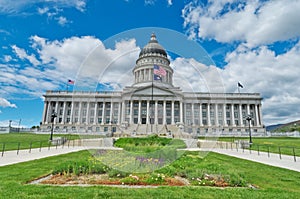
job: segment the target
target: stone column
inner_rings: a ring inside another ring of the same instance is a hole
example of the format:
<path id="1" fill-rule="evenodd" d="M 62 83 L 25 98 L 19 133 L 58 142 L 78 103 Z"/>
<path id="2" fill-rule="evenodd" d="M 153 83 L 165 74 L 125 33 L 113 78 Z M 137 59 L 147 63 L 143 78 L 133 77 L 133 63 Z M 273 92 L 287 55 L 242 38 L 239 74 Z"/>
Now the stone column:
<path id="1" fill-rule="evenodd" d="M 155 124 L 158 124 L 158 101 L 155 101 Z"/>
<path id="2" fill-rule="evenodd" d="M 133 114 L 133 100 L 131 100 L 130 103 L 130 109 L 129 122 L 130 124 L 134 123 L 132 122 Z"/>
<path id="3" fill-rule="evenodd" d="M 174 119 L 174 103 L 176 102 L 172 101 L 171 104 L 171 124 L 174 125 L 175 124 Z"/>
<path id="4" fill-rule="evenodd" d="M 194 126 L 195 125 L 194 112 L 194 104 L 192 101 L 191 105 L 191 109 L 192 119 L 192 125 Z"/>
<path id="5" fill-rule="evenodd" d="M 82 111 L 82 102 L 79 102 L 78 116 L 78 120 L 77 123 L 80 124 L 81 122 L 82 115 L 81 117 Z"/>
<path id="6" fill-rule="evenodd" d="M 43 117 L 42 122 L 44 123 L 48 122 L 46 121 L 47 109 L 48 102 L 46 101 L 45 101 L 44 102 L 43 114 L 42 119 Z"/>
<path id="7" fill-rule="evenodd" d="M 200 126 L 203 126 L 203 122 L 202 111 L 202 105 L 203 104 L 199 103 L 199 119 L 200 121 L 199 122 Z"/>
<path id="8" fill-rule="evenodd" d="M 164 99 L 163 104 L 163 125 L 167 124 L 166 123 L 166 102 Z"/>
<path id="9" fill-rule="evenodd" d="M 59 102 L 57 101 L 56 100 L 55 107 L 55 112 L 57 115 L 58 117 L 58 106 Z M 54 120 L 54 124 L 56 124 L 58 120 L 58 118 L 55 118 Z"/>
<path id="10" fill-rule="evenodd" d="M 247 104 L 247 115 L 250 115 L 250 106 L 251 105 Z"/>
<path id="11" fill-rule="evenodd" d="M 87 106 L 86 115 L 86 124 L 87 124 L 91 123 L 89 122 L 90 116 L 90 102 L 87 102 Z"/>
<path id="12" fill-rule="evenodd" d="M 234 111 L 234 104 L 231 104 L 231 120 L 232 126 L 235 126 Z"/>
<path id="13" fill-rule="evenodd" d="M 52 114 L 51 110 L 52 108 L 51 103 L 53 102 L 49 101 L 48 104 L 47 117 L 46 115 L 47 119 L 47 123 L 51 123 L 51 114 Z"/>
<path id="14" fill-rule="evenodd" d="M 259 114 L 258 112 L 259 118 L 259 125 L 262 126 L 262 113 L 261 104 L 259 104 L 258 106 L 258 110 Z"/>
<path id="15" fill-rule="evenodd" d="M 146 124 L 150 124 L 149 119 L 150 115 L 150 111 L 149 106 L 150 103 L 147 99 L 147 109 L 146 120 Z"/>
<path id="16" fill-rule="evenodd" d="M 102 123 L 101 124 L 103 125 L 105 121 L 105 101 L 103 101 L 102 108 Z"/>
<path id="17" fill-rule="evenodd" d="M 183 123 L 183 102 L 182 101 L 178 102 L 180 103 L 180 108 L 179 106 L 180 110 L 180 123 Z"/>
<path id="18" fill-rule="evenodd" d="M 121 123 L 125 122 L 125 110 L 126 106 L 125 103 L 125 99 L 124 101 L 123 99 L 122 104 L 121 111 L 122 109 L 121 114 Z"/>
<path id="19" fill-rule="evenodd" d="M 95 102 L 94 113 L 94 123 L 92 124 L 96 125 L 97 123 L 98 118 L 97 117 L 98 102 Z"/>
<path id="20" fill-rule="evenodd" d="M 70 120 L 69 124 L 72 124 L 73 122 L 74 106 L 74 103 L 76 102 L 72 101 L 71 103 L 71 107 Z"/>
<path id="21" fill-rule="evenodd" d="M 109 124 L 112 124 L 113 123 L 112 119 L 113 121 L 113 102 L 111 102 L 110 109 L 110 119 L 108 120 L 110 120 Z"/>
<path id="22" fill-rule="evenodd" d="M 141 100 L 139 100 L 138 103 L 138 124 L 141 124 Z"/>
<path id="23" fill-rule="evenodd" d="M 120 101 L 118 104 L 118 120 L 117 124 L 119 124 L 120 126 L 121 122 L 121 107 L 122 103 Z"/>
<path id="24" fill-rule="evenodd" d="M 244 126 L 243 121 L 242 108 L 242 104 L 239 104 L 239 122 L 241 127 L 243 127 Z"/>
<path id="25" fill-rule="evenodd" d="M 255 108 L 255 116 L 256 126 L 259 126 L 260 125 L 259 120 L 258 111 L 258 107 L 257 106 L 259 105 L 254 104 Z"/>
<path id="26" fill-rule="evenodd" d="M 211 122 L 210 111 L 210 105 L 211 104 L 207 103 L 207 125 L 210 126 L 211 126 Z"/>
<path id="27" fill-rule="evenodd" d="M 65 119 L 66 107 L 67 102 L 65 100 L 63 103 L 63 111 L 61 124 L 64 124 L 65 123 Z"/>
<path id="28" fill-rule="evenodd" d="M 223 104 L 223 126 L 227 126 L 226 112 L 226 104 Z"/>
<path id="29" fill-rule="evenodd" d="M 218 109 L 218 105 L 216 102 L 215 107 L 215 126 L 218 127 L 219 125 L 219 120 Z"/>

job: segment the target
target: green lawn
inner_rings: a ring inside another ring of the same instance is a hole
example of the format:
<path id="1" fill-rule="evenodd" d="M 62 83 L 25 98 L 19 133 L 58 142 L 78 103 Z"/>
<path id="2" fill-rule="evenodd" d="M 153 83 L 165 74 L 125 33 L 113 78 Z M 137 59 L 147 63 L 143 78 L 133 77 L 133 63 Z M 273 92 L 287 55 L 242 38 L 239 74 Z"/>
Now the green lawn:
<path id="1" fill-rule="evenodd" d="M 202 159 L 202 162 L 198 163 L 197 168 L 200 169 L 201 165 L 205 167 L 216 167 L 227 172 L 235 172 L 242 176 L 246 181 L 259 187 L 259 189 L 243 188 L 227 188 L 201 187 L 169 187 L 147 188 L 135 189 L 137 188 L 120 188 L 101 186 L 93 186 L 85 187 L 75 186 L 67 187 L 44 185 L 30 185 L 25 183 L 31 180 L 51 173 L 54 168 L 59 166 L 62 162 L 71 161 L 80 161 L 91 155 L 88 151 L 84 151 L 75 153 L 42 159 L 24 163 L 2 167 L 0 167 L 0 198 L 6 199 L 7 198 L 74 198 L 206 198 L 292 198 L 300 198 L 300 173 L 296 172 L 239 159 L 213 153 L 210 153 Z"/>
<path id="2" fill-rule="evenodd" d="M 294 155 L 294 151 L 296 156 L 300 156 L 300 138 L 288 137 L 279 137 L 261 138 L 253 137 L 252 139 L 253 143 L 251 149 L 254 150 L 264 151 L 266 152 L 268 151 L 274 153 L 280 153 L 288 155 Z M 220 137 L 219 140 L 220 141 L 234 142 L 240 140 L 249 140 L 249 138 L 244 138 L 246 137 L 241 138 L 235 137 Z"/>
<path id="3" fill-rule="evenodd" d="M 9 133 L 7 134 L 0 134 L 0 151 L 2 151 L 4 146 L 5 151 L 21 149 L 29 149 L 31 145 L 32 148 L 46 147 L 49 145 L 49 141 L 50 135 L 46 134 L 23 133 Z M 77 135 L 62 134 L 56 135 L 54 133 L 53 137 L 65 137 L 69 140 L 77 139 L 80 137 Z"/>

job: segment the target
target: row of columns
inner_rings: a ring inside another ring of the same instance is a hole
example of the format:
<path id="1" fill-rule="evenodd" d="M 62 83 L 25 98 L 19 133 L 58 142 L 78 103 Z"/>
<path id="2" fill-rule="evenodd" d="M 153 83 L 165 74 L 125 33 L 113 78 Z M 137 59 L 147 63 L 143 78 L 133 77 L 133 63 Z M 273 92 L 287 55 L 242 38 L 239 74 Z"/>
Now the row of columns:
<path id="1" fill-rule="evenodd" d="M 126 115 L 126 106 L 125 101 L 121 102 L 117 102 L 118 104 L 118 112 L 117 116 L 113 116 L 114 109 L 113 104 L 115 103 L 110 102 L 110 113 L 109 118 L 110 124 L 116 117 L 119 124 L 126 121 L 129 116 L 129 124 L 133 123 L 134 116 L 133 109 L 134 100 L 129 100 L 131 101 L 126 101 L 126 104 L 130 102 L 129 115 Z M 243 122 L 245 118 L 243 118 L 242 109 L 242 104 L 238 104 L 238 118 L 234 117 L 235 110 L 234 109 L 234 104 L 230 104 L 230 118 L 227 118 L 226 113 L 227 111 L 225 106 L 229 104 L 222 104 L 222 114 L 223 126 L 227 126 L 227 120 L 230 119 L 230 126 L 235 126 L 235 120 L 239 120 L 239 126 L 243 126 Z M 51 122 L 51 115 L 53 111 L 58 113 L 59 106 L 59 102 L 55 102 L 55 107 L 52 107 L 51 102 L 44 102 L 43 123 L 47 124 Z M 211 106 L 214 106 L 214 116 L 215 126 L 219 126 L 219 117 L 218 104 L 212 104 L 206 103 L 206 112 L 207 126 L 211 126 Z M 86 112 L 84 116 L 82 113 L 82 102 L 79 102 L 78 113 L 78 123 L 82 123 L 81 122 L 82 117 L 86 118 L 85 124 L 90 124 L 90 103 L 87 103 Z M 256 126 L 260 126 L 262 117 L 261 109 L 261 105 L 257 104 L 253 104 L 254 106 L 254 118 L 252 118 Z M 63 110 L 62 114 L 57 117 L 63 120 L 59 123 L 65 124 L 67 107 L 66 107 L 68 102 L 65 101 L 63 104 Z M 179 103 L 179 122 L 185 123 L 183 116 L 184 116 L 183 107 L 183 102 L 176 101 Z M 158 124 L 158 101 L 154 101 L 154 124 Z M 95 104 L 94 107 L 93 124 L 96 124 L 98 119 L 98 102 L 92 102 Z M 199 106 L 199 125 L 203 127 L 203 109 L 201 103 L 197 103 Z M 171 124 L 175 125 L 175 118 L 174 114 L 175 106 L 175 101 L 171 101 Z M 142 114 L 142 101 L 138 101 L 138 123 L 141 124 Z M 167 101 L 163 101 L 163 115 L 162 113 L 163 123 L 161 124 L 166 124 L 167 113 L 166 112 L 167 108 L 166 105 Z M 150 100 L 147 101 L 146 110 L 147 113 L 146 118 L 146 124 L 150 124 Z M 103 103 L 102 112 L 102 120 L 101 124 L 104 124 L 107 117 L 105 114 L 106 109 L 107 111 L 106 103 Z M 73 123 L 74 115 L 74 102 L 69 102 L 71 105 L 70 121 L 67 123 L 71 124 Z M 195 118 L 195 104 L 191 102 L 191 118 L 194 124 Z M 246 114 L 249 115 L 250 113 L 250 104 L 246 104 Z M 58 119 L 56 119 L 55 123 L 58 123 Z"/>
<path id="2" fill-rule="evenodd" d="M 150 81 L 152 81 L 153 77 L 153 68 L 144 68 L 146 69 L 141 69 L 136 71 L 135 74 L 135 81 L 136 81 L 135 83 Z M 172 75 L 167 69 L 166 71 L 166 75 L 167 76 L 163 77 L 163 82 L 172 83 Z"/>
<path id="3" fill-rule="evenodd" d="M 152 110 L 150 110 L 150 100 L 149 100 L 147 101 L 146 102 L 146 113 L 147 111 L 146 118 L 146 124 L 150 124 L 151 123 L 150 119 L 152 116 Z M 133 121 L 134 118 L 133 109 L 134 100 L 131 100 L 126 102 L 130 102 L 129 120 L 129 124 L 135 123 Z M 154 124 L 158 124 L 158 102 L 160 101 L 154 101 Z M 141 107 L 142 101 L 138 101 L 138 124 L 141 124 L 142 122 L 142 105 Z M 174 113 L 175 107 L 175 101 L 171 101 L 171 124 L 175 125 L 175 118 Z M 163 103 L 163 113 L 162 118 L 163 116 L 163 123 L 161 124 L 166 124 L 166 120 L 167 116 L 166 111 L 166 105 L 167 101 L 162 101 Z M 124 117 L 128 116 L 125 114 L 125 102 L 123 102 L 122 111 L 122 120 L 123 122 L 127 119 Z M 179 102 L 180 106 L 180 122 L 183 122 L 182 109 L 182 102 Z"/>

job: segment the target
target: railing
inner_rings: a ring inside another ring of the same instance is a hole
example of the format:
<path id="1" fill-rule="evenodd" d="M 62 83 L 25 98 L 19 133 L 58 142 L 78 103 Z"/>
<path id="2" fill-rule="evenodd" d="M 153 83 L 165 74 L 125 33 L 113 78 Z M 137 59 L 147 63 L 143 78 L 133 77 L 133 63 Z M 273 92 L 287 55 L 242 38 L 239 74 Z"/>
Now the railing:
<path id="1" fill-rule="evenodd" d="M 42 149 L 48 148 L 46 149 L 49 150 L 52 148 L 58 149 L 58 147 L 64 148 L 65 147 L 72 147 L 83 146 L 83 144 L 84 144 L 82 140 L 68 140 L 64 138 L 60 139 L 59 139 L 51 141 L 45 140 L 39 141 L 25 142 L 27 143 L 17 142 L 4 142 L 0 143 L 1 156 L 3 157 L 6 151 L 16 151 L 16 154 L 19 155 L 20 150 L 28 150 L 28 153 L 31 153 L 32 149 L 39 149 L 39 150 L 41 153 Z"/>
<path id="2" fill-rule="evenodd" d="M 294 158 L 295 163 L 300 156 L 300 148 L 298 147 L 280 146 L 261 144 L 253 144 L 250 146 L 244 145 L 239 142 L 216 142 L 216 147 L 218 147 L 222 149 L 237 150 L 237 151 L 242 150 L 242 152 L 245 152 L 245 150 L 249 150 L 250 153 L 257 153 L 257 155 L 261 155 L 262 151 L 263 152 L 267 153 L 268 157 L 270 157 L 270 154 L 278 154 L 278 158 L 281 159 L 282 159 L 282 155 L 288 155 Z"/>

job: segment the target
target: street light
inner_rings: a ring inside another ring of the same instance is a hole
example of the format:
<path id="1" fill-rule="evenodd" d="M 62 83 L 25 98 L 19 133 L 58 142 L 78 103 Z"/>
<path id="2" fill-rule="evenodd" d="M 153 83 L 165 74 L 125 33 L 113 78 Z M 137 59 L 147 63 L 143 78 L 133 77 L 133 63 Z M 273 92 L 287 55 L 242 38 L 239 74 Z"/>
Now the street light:
<path id="1" fill-rule="evenodd" d="M 57 116 L 57 115 L 54 111 L 51 115 L 51 120 L 52 126 L 51 128 L 50 141 L 54 140 L 53 139 L 53 132 L 54 124 L 54 120 Z"/>
<path id="2" fill-rule="evenodd" d="M 251 148 L 252 143 L 251 130 L 250 126 L 252 118 L 251 115 L 248 115 L 246 118 L 247 122 L 248 120 L 249 128 L 249 133 L 250 141 L 249 142 Z"/>

